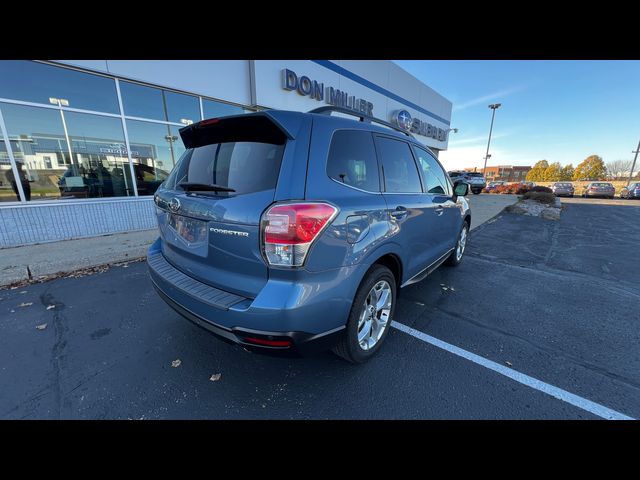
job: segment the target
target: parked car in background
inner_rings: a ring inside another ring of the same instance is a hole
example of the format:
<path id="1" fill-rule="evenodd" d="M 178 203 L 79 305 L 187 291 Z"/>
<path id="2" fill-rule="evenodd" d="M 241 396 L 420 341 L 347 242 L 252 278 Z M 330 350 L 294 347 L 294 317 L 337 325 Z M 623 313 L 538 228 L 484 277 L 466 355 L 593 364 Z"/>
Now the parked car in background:
<path id="1" fill-rule="evenodd" d="M 481 193 L 486 186 L 486 180 L 482 173 L 476 172 L 467 172 L 467 179 L 470 186 L 471 191 L 476 195 Z"/>
<path id="2" fill-rule="evenodd" d="M 569 182 L 555 182 L 551 187 L 552 192 L 556 196 L 564 196 L 573 197 L 575 190 L 573 184 Z"/>
<path id="3" fill-rule="evenodd" d="M 583 188 L 582 197 L 601 197 L 613 199 L 615 195 L 615 187 L 611 183 L 607 182 L 591 182 Z"/>
<path id="4" fill-rule="evenodd" d="M 399 288 L 421 281 L 442 264 L 457 266 L 463 259 L 471 218 L 466 198 L 468 183 L 461 181 L 452 184 L 435 155 L 411 135 L 381 120 L 359 121 L 327 114 L 333 112 L 355 115 L 346 109 L 323 107 L 308 113 L 273 110 L 204 120 L 179 129 L 186 151 L 154 196 L 160 238 L 149 247 L 147 259 L 151 278 L 161 298 L 188 320 L 227 340 L 261 352 L 304 353 L 329 349 L 352 363 L 364 362 L 379 350 L 391 328 Z"/>
<path id="5" fill-rule="evenodd" d="M 640 199 L 640 182 L 632 182 L 621 190 L 620 198 L 631 199 Z"/>
<path id="6" fill-rule="evenodd" d="M 535 187 L 537 183 L 528 181 L 522 181 L 524 182 L 519 182 L 523 185 L 525 185 L 531 187 Z"/>
<path id="7" fill-rule="evenodd" d="M 463 181 L 468 184 L 471 191 L 475 194 L 479 194 L 486 186 L 486 181 L 482 173 L 478 172 L 456 171 L 450 171 L 448 173 L 452 181 Z"/>
<path id="8" fill-rule="evenodd" d="M 495 182 L 491 182 L 485 187 L 485 191 L 488 192 L 490 192 L 496 189 L 499 186 L 504 185 L 507 183 L 504 181 L 493 181 Z"/>

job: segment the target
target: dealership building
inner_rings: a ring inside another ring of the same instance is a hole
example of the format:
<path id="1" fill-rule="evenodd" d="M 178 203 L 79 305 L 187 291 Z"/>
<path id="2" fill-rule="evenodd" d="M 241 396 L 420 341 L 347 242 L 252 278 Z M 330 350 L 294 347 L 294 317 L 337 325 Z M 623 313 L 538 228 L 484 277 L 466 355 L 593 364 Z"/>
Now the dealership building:
<path id="1" fill-rule="evenodd" d="M 518 182 L 525 181 L 526 176 L 532 167 L 530 166 L 520 166 L 503 165 L 497 166 L 487 167 L 484 173 L 484 175 L 487 181 L 497 181 Z"/>
<path id="2" fill-rule="evenodd" d="M 436 152 L 447 149 L 452 103 L 391 61 L 265 60 L 166 61 L 152 60 L 86 60 L 18 61 L 0 61 L 0 248 L 155 228 L 153 194 L 185 151 L 179 132 L 180 128 L 207 118 L 248 113 L 268 109 L 307 111 L 323 106 L 335 105 L 361 115 L 398 123 L 411 130 L 416 138 Z"/>

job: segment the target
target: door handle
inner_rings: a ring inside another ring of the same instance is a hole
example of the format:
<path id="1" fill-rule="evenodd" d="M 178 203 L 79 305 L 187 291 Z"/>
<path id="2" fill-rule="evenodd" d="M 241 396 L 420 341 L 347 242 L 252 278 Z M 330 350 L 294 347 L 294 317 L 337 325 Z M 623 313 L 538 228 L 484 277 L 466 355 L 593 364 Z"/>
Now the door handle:
<path id="1" fill-rule="evenodd" d="M 440 216 L 442 215 L 444 211 L 444 207 L 440 206 L 439 206 L 435 208 L 435 211 L 436 215 Z"/>
<path id="2" fill-rule="evenodd" d="M 390 215 L 396 219 L 400 219 L 404 217 L 408 212 L 408 210 L 403 206 L 397 206 L 395 210 L 390 211 Z"/>

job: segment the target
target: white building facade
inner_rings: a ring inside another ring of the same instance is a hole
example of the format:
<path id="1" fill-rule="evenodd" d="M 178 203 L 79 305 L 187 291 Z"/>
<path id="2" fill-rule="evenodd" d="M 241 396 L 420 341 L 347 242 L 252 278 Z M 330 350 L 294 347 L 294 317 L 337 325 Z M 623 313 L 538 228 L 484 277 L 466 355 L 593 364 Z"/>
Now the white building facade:
<path id="1" fill-rule="evenodd" d="M 329 105 L 345 108 L 359 115 L 371 116 L 402 125 L 436 153 L 447 148 L 452 105 L 448 100 L 390 61 L 267 60 L 92 60 L 0 61 L 0 248 L 155 228 L 153 194 L 185 151 L 178 130 L 185 125 L 207 118 L 272 109 L 307 111 Z"/>

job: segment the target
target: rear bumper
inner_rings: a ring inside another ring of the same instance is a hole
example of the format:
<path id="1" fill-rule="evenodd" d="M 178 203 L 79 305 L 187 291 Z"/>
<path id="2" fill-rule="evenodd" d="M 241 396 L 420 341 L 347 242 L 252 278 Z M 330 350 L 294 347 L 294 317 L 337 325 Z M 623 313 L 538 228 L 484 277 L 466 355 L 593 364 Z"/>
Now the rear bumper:
<path id="1" fill-rule="evenodd" d="M 559 190 L 553 192 L 555 196 L 572 196 L 574 195 L 574 191 L 563 190 Z"/>
<path id="2" fill-rule="evenodd" d="M 185 288 L 186 282 L 167 273 L 167 267 L 159 268 L 157 258 L 160 251 L 159 239 L 148 250 L 148 266 L 152 283 L 162 299 L 185 318 L 228 342 L 239 344 L 250 350 L 283 355 L 308 355 L 331 348 L 343 333 L 350 309 L 353 296 L 342 280 L 349 274 L 350 267 L 312 274 L 306 279 L 294 283 L 270 279 L 255 299 L 242 298 L 220 301 L 220 295 L 201 293 L 209 286 L 202 284 Z M 285 342 L 289 345 L 275 346 L 256 344 L 263 341 L 272 342 Z"/>
<path id="3" fill-rule="evenodd" d="M 610 197 L 615 196 L 615 191 L 605 192 L 594 192 L 588 191 L 583 194 L 587 196 L 588 197 Z"/>
<path id="4" fill-rule="evenodd" d="M 344 326 L 331 331 L 316 335 L 305 332 L 275 332 L 248 330 L 239 327 L 229 328 L 223 327 L 201 317 L 174 301 L 152 280 L 153 285 L 160 296 L 169 306 L 186 319 L 213 334 L 220 339 L 229 343 L 238 344 L 251 351 L 268 354 L 283 356 L 307 356 L 331 349 L 335 344 L 344 330 Z M 248 338 L 255 338 L 267 340 L 285 341 L 287 340 L 291 343 L 291 347 L 281 346 L 273 346 L 259 345 L 246 340 Z"/>

